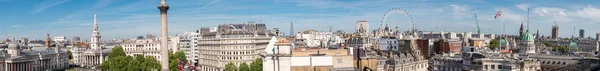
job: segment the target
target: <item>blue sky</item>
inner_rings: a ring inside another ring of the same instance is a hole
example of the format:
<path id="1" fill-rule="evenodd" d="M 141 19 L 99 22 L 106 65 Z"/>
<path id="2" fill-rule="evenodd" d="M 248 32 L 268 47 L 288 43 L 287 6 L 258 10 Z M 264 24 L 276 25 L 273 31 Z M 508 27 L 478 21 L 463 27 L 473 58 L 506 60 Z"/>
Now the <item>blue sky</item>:
<path id="1" fill-rule="evenodd" d="M 555 20 L 560 27 L 560 36 L 572 36 L 573 26 L 578 29 L 586 29 L 586 36 L 592 36 L 599 31 L 600 24 L 600 2 L 596 0 L 579 0 L 575 1 L 553 0 L 170 0 L 166 2 L 170 5 L 169 16 L 169 31 L 171 35 L 185 31 L 189 31 L 203 27 L 212 27 L 226 23 L 243 23 L 249 21 L 260 21 L 266 23 L 268 28 L 282 28 L 281 31 L 289 31 L 289 23 L 294 22 L 296 31 L 314 29 L 328 32 L 330 26 L 337 30 L 343 30 L 349 32 L 354 32 L 354 24 L 359 20 L 368 20 L 372 31 L 380 25 L 384 13 L 393 8 L 401 8 L 407 10 L 411 15 L 417 29 L 427 31 L 444 31 L 459 32 L 468 31 L 475 32 L 476 27 L 473 14 L 477 13 L 482 33 L 502 33 L 502 24 L 506 25 L 505 34 L 517 34 L 520 23 L 527 21 L 527 8 L 531 8 L 530 19 L 530 28 L 533 33 L 539 28 L 542 35 L 550 35 L 551 26 Z M 70 38 L 74 36 L 79 36 L 83 39 L 88 39 L 92 32 L 93 14 L 96 10 L 101 34 L 104 40 L 120 38 L 131 38 L 137 35 L 156 34 L 160 33 L 159 11 L 157 7 L 160 0 L 0 0 L 0 8 L 4 10 L 0 12 L 0 28 L 7 30 L 8 36 L 17 38 L 26 37 L 33 39 L 44 39 L 46 32 L 54 36 L 66 36 Z M 393 13 L 388 18 L 387 23 L 391 26 L 398 26 L 403 30 L 407 30 L 409 26 L 407 17 L 400 13 Z M 500 9 L 503 13 L 500 19 L 492 18 Z M 6 38 L 3 34 L 0 38 Z"/>

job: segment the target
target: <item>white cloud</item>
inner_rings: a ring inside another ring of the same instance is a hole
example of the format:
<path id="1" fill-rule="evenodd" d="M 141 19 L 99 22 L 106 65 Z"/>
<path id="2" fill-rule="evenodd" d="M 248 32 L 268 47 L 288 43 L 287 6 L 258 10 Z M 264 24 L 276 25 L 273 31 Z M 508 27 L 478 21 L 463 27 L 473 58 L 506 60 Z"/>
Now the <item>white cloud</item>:
<path id="1" fill-rule="evenodd" d="M 578 17 L 586 18 L 591 19 L 597 20 L 600 19 L 600 9 L 596 7 L 589 6 L 587 7 L 586 7 L 580 10 L 575 11 L 574 13 L 577 14 Z"/>
<path id="2" fill-rule="evenodd" d="M 197 9 L 191 11 L 191 13 L 195 12 L 196 11 L 204 9 L 204 8 L 209 6 L 222 0 L 215 0 Z"/>
<path id="3" fill-rule="evenodd" d="M 463 16 L 468 14 L 469 9 L 470 8 L 465 5 L 458 5 L 452 4 L 450 5 L 453 9 L 453 13 L 454 11 L 453 15 L 454 14 L 456 19 L 462 18 Z"/>
<path id="4" fill-rule="evenodd" d="M 11 27 L 18 28 L 16 27 L 21 27 L 21 25 L 12 25 Z"/>
<path id="5" fill-rule="evenodd" d="M 529 8 L 532 6 L 528 4 L 518 4 L 514 6 L 516 7 L 520 10 L 522 10 L 526 11 L 528 7 Z"/>
<path id="6" fill-rule="evenodd" d="M 561 8 L 557 8 L 541 7 L 537 7 L 539 8 L 534 8 L 533 13 L 534 14 L 538 15 L 539 16 L 566 16 L 565 12 L 566 10 Z"/>
<path id="7" fill-rule="evenodd" d="M 111 4 L 114 0 L 98 0 L 98 2 L 95 6 L 95 9 L 102 8 Z"/>
<path id="8" fill-rule="evenodd" d="M 53 6 L 58 5 L 69 1 L 71 0 L 46 0 L 42 2 L 37 6 L 33 8 L 35 9 L 30 13 L 34 13 L 32 14 L 38 13 L 44 10 Z"/>

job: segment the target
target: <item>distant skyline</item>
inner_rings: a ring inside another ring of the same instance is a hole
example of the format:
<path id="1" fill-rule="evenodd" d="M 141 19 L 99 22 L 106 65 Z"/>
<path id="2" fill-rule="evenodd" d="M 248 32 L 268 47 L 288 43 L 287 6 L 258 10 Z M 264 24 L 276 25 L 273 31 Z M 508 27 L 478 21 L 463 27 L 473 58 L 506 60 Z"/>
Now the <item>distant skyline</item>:
<path id="1" fill-rule="evenodd" d="M 475 20 L 473 14 L 477 13 L 482 33 L 489 33 L 502 34 L 502 24 L 506 25 L 505 34 L 518 34 L 518 29 L 521 22 L 527 23 L 527 9 L 530 8 L 530 32 L 534 33 L 538 28 L 543 36 L 551 36 L 551 26 L 555 20 L 559 26 L 559 36 L 563 37 L 578 36 L 578 29 L 586 29 L 585 36 L 595 37 L 600 28 L 600 1 L 594 0 L 581 0 L 573 1 L 551 0 L 451 0 L 354 0 L 169 0 L 168 3 L 171 7 L 169 13 L 169 35 L 206 27 L 215 27 L 220 24 L 229 23 L 244 23 L 251 21 L 267 23 L 267 29 L 278 28 L 287 35 L 289 30 L 289 23 L 294 22 L 294 31 L 312 30 L 328 31 L 330 26 L 335 30 L 343 30 L 347 32 L 354 32 L 354 26 L 358 20 L 368 20 L 370 31 L 379 27 L 384 13 L 393 8 L 401 8 L 407 10 L 412 16 L 416 28 L 423 31 L 468 32 L 476 32 Z M 74 36 L 79 36 L 83 40 L 89 40 L 92 33 L 93 13 L 97 13 L 100 34 L 103 40 L 122 38 L 133 38 L 137 36 L 143 36 L 149 33 L 157 36 L 160 32 L 160 19 L 157 7 L 161 0 L 0 0 L 1 7 L 5 11 L 0 11 L 0 30 L 6 30 L 8 36 L 17 38 L 26 37 L 41 40 L 45 38 L 45 34 L 49 33 L 53 36 L 66 36 L 69 40 Z M 399 26 L 403 32 L 409 28 L 407 17 L 400 13 L 394 13 L 388 17 L 387 22 L 391 27 Z M 492 18 L 500 9 L 502 13 L 501 18 L 497 19 Z M 3 31 L 0 40 L 6 38 Z M 575 25 L 577 30 L 572 30 Z"/>

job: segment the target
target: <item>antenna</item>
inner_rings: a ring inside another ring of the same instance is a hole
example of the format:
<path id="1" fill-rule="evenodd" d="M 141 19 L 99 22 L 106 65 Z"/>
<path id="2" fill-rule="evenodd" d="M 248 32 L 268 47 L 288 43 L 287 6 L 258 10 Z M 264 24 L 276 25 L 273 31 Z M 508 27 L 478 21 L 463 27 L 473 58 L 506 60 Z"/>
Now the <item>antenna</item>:
<path id="1" fill-rule="evenodd" d="M 263 24 L 262 23 L 262 15 L 259 19 L 259 23 Z"/>
<path id="2" fill-rule="evenodd" d="M 480 28 L 478 24 L 478 21 L 476 13 L 474 14 L 477 27 L 477 30 L 478 34 L 482 34 L 480 32 Z"/>
<path id="3" fill-rule="evenodd" d="M 503 36 L 505 33 L 505 23 L 503 23 L 503 27 L 502 32 Z"/>
<path id="4" fill-rule="evenodd" d="M 529 30 L 530 23 L 529 20 L 530 14 L 529 16 L 530 12 L 530 8 L 528 8 L 527 17 L 527 30 Z"/>
<path id="5" fill-rule="evenodd" d="M 574 35 L 576 34 L 576 28 L 575 30 L 576 26 L 573 26 L 573 30 L 572 39 L 574 39 Z"/>
<path id="6" fill-rule="evenodd" d="M 9 38 L 7 35 L 5 28 L 4 30 L 4 34 L 6 38 L 7 41 Z"/>

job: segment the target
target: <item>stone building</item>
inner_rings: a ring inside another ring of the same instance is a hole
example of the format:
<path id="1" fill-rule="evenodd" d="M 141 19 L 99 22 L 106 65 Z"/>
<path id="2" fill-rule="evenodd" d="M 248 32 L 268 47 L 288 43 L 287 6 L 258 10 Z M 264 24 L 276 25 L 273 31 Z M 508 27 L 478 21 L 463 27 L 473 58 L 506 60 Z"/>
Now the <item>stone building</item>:
<path id="1" fill-rule="evenodd" d="M 478 51 L 476 52 L 465 52 L 461 54 L 455 54 L 451 53 L 447 54 L 437 55 L 431 58 L 431 70 L 434 71 L 537 71 L 541 70 L 541 67 L 540 62 L 538 59 L 523 57 L 521 55 L 515 54 L 502 54 L 497 52 L 491 51 Z"/>
<path id="2" fill-rule="evenodd" d="M 381 57 L 378 59 L 379 63 L 376 70 L 381 71 L 426 71 L 428 66 L 428 60 L 426 60 L 417 43 L 418 36 L 415 31 L 408 31 L 410 32 L 414 32 L 411 34 L 407 34 L 402 36 L 397 42 L 398 47 L 397 51 L 391 50 L 393 51 L 387 51 L 388 55 L 385 57 Z"/>
<path id="3" fill-rule="evenodd" d="M 138 55 L 148 56 L 156 58 L 158 60 L 160 60 L 162 58 L 167 58 L 160 55 L 160 50 L 163 48 L 160 48 L 160 43 L 159 38 L 156 37 L 154 38 L 136 39 L 128 41 L 123 42 L 121 45 L 126 55 L 130 56 L 134 56 L 134 57 Z"/>
<path id="4" fill-rule="evenodd" d="M 112 52 L 111 51 L 111 49 L 105 48 L 104 44 L 100 43 L 101 39 L 100 33 L 98 30 L 98 24 L 96 20 L 96 15 L 94 12 L 94 19 L 93 32 L 90 41 L 89 46 L 85 47 L 75 47 L 70 49 L 72 52 L 74 59 L 73 57 L 73 61 L 76 65 L 85 66 L 98 67 L 104 60 L 108 59 L 108 53 Z"/>
<path id="5" fill-rule="evenodd" d="M 257 58 L 261 58 L 258 53 L 263 50 L 264 50 L 267 45 L 274 34 L 273 32 L 268 31 L 266 25 L 263 23 L 250 22 L 245 24 L 226 24 L 220 25 L 216 31 L 211 31 L 207 28 L 203 28 L 199 31 L 202 33 L 198 36 L 200 37 L 198 44 L 199 48 L 199 58 L 198 66 L 201 71 L 222 71 L 227 63 L 234 63 L 236 66 L 244 62 L 246 63 L 250 63 Z"/>
<path id="6" fill-rule="evenodd" d="M 519 48 L 517 49 L 519 49 L 521 53 L 534 54 L 536 54 L 537 48 L 536 50 L 535 44 L 534 37 L 529 31 L 528 29 L 523 35 L 522 34 L 521 40 L 519 44 Z"/>
<path id="7" fill-rule="evenodd" d="M 177 37 L 179 41 L 174 41 L 174 38 L 171 38 L 171 43 L 169 44 L 177 44 L 177 49 L 178 51 L 182 51 L 184 52 L 186 56 L 188 61 L 192 63 L 193 63 L 193 65 L 197 64 L 198 58 L 198 44 L 197 46 L 198 41 L 199 29 L 198 31 L 190 32 L 184 32 L 177 35 Z M 177 42 L 178 43 L 173 43 L 173 42 Z"/>
<path id="8" fill-rule="evenodd" d="M 28 47 L 26 43 L 25 44 L 21 43 L 13 42 L 7 42 L 4 44 L 0 44 L 0 47 L 5 48 L 0 51 L 0 59 L 3 61 L 0 61 L 0 70 L 5 71 L 34 71 L 55 70 L 59 70 L 68 67 L 68 54 L 64 51 L 59 48 L 65 48 L 63 47 L 55 47 L 56 45 L 51 44 L 49 38 L 49 34 L 47 37 L 45 48 L 32 48 Z"/>

